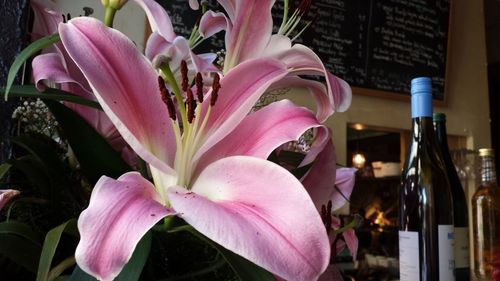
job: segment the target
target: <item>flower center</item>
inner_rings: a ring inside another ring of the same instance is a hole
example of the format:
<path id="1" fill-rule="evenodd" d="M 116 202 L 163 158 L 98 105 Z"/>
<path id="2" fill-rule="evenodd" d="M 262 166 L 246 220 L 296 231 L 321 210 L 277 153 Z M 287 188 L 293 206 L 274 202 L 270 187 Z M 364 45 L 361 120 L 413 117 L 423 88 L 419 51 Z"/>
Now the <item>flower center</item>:
<path id="1" fill-rule="evenodd" d="M 202 105 L 204 104 L 203 81 L 201 73 L 197 73 L 195 77 L 196 100 L 189 82 L 187 63 L 182 60 L 180 69 L 182 82 L 180 90 L 168 64 L 164 63 L 159 67 L 163 75 L 158 77 L 159 86 L 162 99 L 168 110 L 168 112 L 175 135 L 177 148 L 174 163 L 174 169 L 178 172 L 177 185 L 189 188 L 191 180 L 196 164 L 193 160 L 193 156 L 200 147 L 203 141 L 203 132 L 209 117 L 211 111 L 211 107 L 215 105 L 220 87 L 219 78 L 217 73 L 214 74 L 213 79 L 212 91 L 210 93 L 210 103 L 202 116 Z M 173 96 L 169 91 L 164 82 L 168 82 L 173 92 Z M 175 105 L 174 100 L 177 102 L 177 108 Z"/>

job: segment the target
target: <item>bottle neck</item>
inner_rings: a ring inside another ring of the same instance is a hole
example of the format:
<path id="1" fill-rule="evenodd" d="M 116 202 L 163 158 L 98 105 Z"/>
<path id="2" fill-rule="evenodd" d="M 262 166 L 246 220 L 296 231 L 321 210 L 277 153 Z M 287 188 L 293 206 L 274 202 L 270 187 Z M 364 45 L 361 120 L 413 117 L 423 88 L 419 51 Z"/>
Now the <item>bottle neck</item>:
<path id="1" fill-rule="evenodd" d="M 434 126 L 435 134 L 437 138 L 437 140 L 442 149 L 442 152 L 448 152 L 449 150 L 449 148 L 447 138 L 447 134 L 446 125 L 444 121 L 436 121 L 435 123 L 434 121 Z"/>
<path id="2" fill-rule="evenodd" d="M 496 183 L 496 174 L 494 158 L 493 156 L 482 156 L 480 157 L 481 161 L 481 166 L 480 170 L 481 180 L 481 184 L 487 184 Z"/>
<path id="3" fill-rule="evenodd" d="M 416 117 L 412 118 L 412 142 L 420 142 L 424 139 L 434 139 L 434 133 L 433 122 L 432 117 L 428 117 L 426 116 L 424 117 Z"/>

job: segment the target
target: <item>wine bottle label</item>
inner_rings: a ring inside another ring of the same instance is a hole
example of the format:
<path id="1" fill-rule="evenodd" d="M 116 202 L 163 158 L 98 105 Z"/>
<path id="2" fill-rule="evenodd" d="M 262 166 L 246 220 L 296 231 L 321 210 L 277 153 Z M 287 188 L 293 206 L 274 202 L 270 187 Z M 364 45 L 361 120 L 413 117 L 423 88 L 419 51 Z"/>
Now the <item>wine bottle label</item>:
<path id="1" fill-rule="evenodd" d="M 418 232 L 403 231 L 399 231 L 399 254 L 400 276 L 400 281 L 411 281 L 420 280 L 419 274 L 420 270 L 419 257 L 419 236 Z"/>
<path id="2" fill-rule="evenodd" d="M 455 248 L 454 246 L 455 252 L 455 268 L 470 268 L 469 261 L 469 248 L 468 231 L 468 227 L 455 227 Z"/>
<path id="3" fill-rule="evenodd" d="M 454 229 L 453 225 L 438 225 L 438 235 L 439 267 L 439 281 L 451 281 L 455 280 L 454 273 L 455 264 L 454 261 Z"/>

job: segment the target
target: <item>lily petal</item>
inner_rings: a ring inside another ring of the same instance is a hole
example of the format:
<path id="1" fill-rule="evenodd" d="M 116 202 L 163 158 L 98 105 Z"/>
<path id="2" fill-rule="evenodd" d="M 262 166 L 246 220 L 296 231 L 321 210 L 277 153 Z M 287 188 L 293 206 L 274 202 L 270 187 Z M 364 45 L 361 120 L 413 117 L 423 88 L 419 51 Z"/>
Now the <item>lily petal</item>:
<path id="1" fill-rule="evenodd" d="M 227 32 L 231 32 L 232 24 L 227 18 L 225 14 L 221 12 L 214 12 L 209 9 L 202 17 L 200 21 L 199 30 L 200 34 L 205 38 L 210 37 L 219 32 L 226 29 Z"/>
<path id="2" fill-rule="evenodd" d="M 334 107 L 335 111 L 342 112 L 348 109 L 351 103 L 352 97 L 352 91 L 348 83 L 327 71 L 321 60 L 312 50 L 305 46 L 300 44 L 296 44 L 289 49 L 279 53 L 274 51 L 273 57 L 282 61 L 287 65 L 290 70 L 290 74 L 298 75 L 303 74 L 308 74 L 315 75 L 319 74 L 325 76 L 328 87 L 329 98 L 330 100 L 330 105 Z"/>
<path id="3" fill-rule="evenodd" d="M 319 122 L 325 122 L 334 112 L 334 108 L 330 105 L 329 96 L 326 88 L 324 84 L 313 80 L 303 79 L 296 76 L 289 76 L 291 77 L 286 77 L 278 81 L 271 86 L 269 90 L 281 89 L 286 88 L 302 88 L 306 89 L 314 100 L 316 105 L 317 111 L 316 116 Z M 300 91 L 292 91 L 292 93 L 296 93 L 300 93 Z"/>
<path id="4" fill-rule="evenodd" d="M 7 189 L 5 190 L 0 190 L 0 210 L 8 203 L 9 203 L 12 198 L 20 194 L 20 191 L 12 189 Z"/>
<path id="5" fill-rule="evenodd" d="M 342 207 L 346 202 L 344 197 L 349 198 L 352 192 L 353 188 L 355 184 L 355 174 L 358 169 L 352 168 L 338 168 L 336 171 L 336 177 L 335 184 L 339 190 L 335 189 L 334 193 L 332 196 L 332 211 Z M 337 199 L 341 198 L 341 200 Z"/>
<path id="6" fill-rule="evenodd" d="M 153 0 L 134 0 L 145 12 L 150 24 L 152 32 L 157 32 L 170 42 L 174 40 L 176 36 L 171 20 L 167 13 L 162 6 Z"/>
<path id="7" fill-rule="evenodd" d="M 262 267 L 288 280 L 316 280 L 328 265 L 330 252 L 329 241 L 319 215 L 307 193 L 297 179 L 283 168 L 269 161 L 247 156 L 235 156 L 222 159 L 209 165 L 200 175 L 190 191 L 179 187 L 172 187 L 167 194 L 172 206 L 179 215 L 196 229 L 217 243 Z"/>
<path id="8" fill-rule="evenodd" d="M 94 187 L 88 208 L 82 212 L 78 220 L 78 227 L 81 237 L 75 253 L 75 257 L 78 264 L 84 271 L 102 280 L 113 280 L 119 273 L 131 257 L 136 245 L 149 229 L 164 217 L 173 214 L 173 211 L 164 207 L 152 184 L 135 171 L 123 175 L 117 180 L 102 176 Z"/>
<path id="9" fill-rule="evenodd" d="M 302 182 L 315 204 L 317 209 L 320 210 L 322 205 L 326 205 L 332 198 L 334 191 L 335 177 L 337 168 L 336 167 L 336 159 L 333 144 L 325 145 L 324 149 L 318 155 L 311 168 L 302 180 Z M 331 202 L 337 204 L 337 202 Z"/>
<path id="10" fill-rule="evenodd" d="M 203 145 L 197 152 L 193 159 L 197 160 L 202 154 L 232 131 L 245 117 L 260 97 L 267 89 L 271 84 L 282 78 L 286 75 L 286 70 L 284 65 L 280 61 L 269 59 L 256 59 L 241 64 L 234 68 L 225 76 L 220 80 L 221 88 L 219 92 L 219 97 L 215 105 L 213 106 L 205 128 L 206 134 L 206 139 Z M 210 101 L 208 98 L 202 105 L 204 114 L 206 114 Z"/>
<path id="11" fill-rule="evenodd" d="M 257 157 L 262 159 L 266 159 L 274 149 L 287 142 L 296 140 L 308 129 L 321 126 L 311 111 L 305 108 L 297 106 L 288 100 L 282 100 L 273 103 L 247 116 L 232 132 L 219 142 L 206 153 L 199 164 L 198 169 L 202 170 L 208 163 L 214 162 L 220 158 L 237 155 L 243 155 Z"/>
<path id="12" fill-rule="evenodd" d="M 226 5 L 235 8 L 236 13 L 235 17 L 231 17 L 231 13 L 227 12 L 232 22 L 232 28 L 230 32 L 226 31 L 225 39 L 226 45 L 226 58 L 224 68 L 224 73 L 238 64 L 247 60 L 258 57 L 265 48 L 269 41 L 272 31 L 272 18 L 271 9 L 275 0 L 249 0 L 247 1 L 219 1 L 226 9 Z"/>
<path id="13" fill-rule="evenodd" d="M 196 10 L 200 9 L 199 8 L 199 4 L 198 0 L 189 0 L 189 4 L 191 8 L 191 9 Z"/>
<path id="14" fill-rule="evenodd" d="M 86 17 L 74 18 L 66 24 L 61 24 L 59 28 L 61 39 L 69 54 L 82 71 L 89 82 L 97 99 L 111 120 L 123 137 L 140 157 L 161 171 L 172 174 L 176 174 L 171 167 L 176 151 L 176 145 L 175 138 L 166 107 L 161 98 L 157 80 L 157 74 L 147 59 L 139 53 L 134 44 L 124 34 L 105 26 L 98 20 Z"/>
<path id="15" fill-rule="evenodd" d="M 57 32 L 58 25 L 63 19 L 61 14 L 56 11 L 55 3 L 49 0 L 33 0 L 29 2 L 33 10 L 34 14 L 34 18 L 32 34 L 32 39 L 33 41 L 45 36 L 53 34 Z"/>

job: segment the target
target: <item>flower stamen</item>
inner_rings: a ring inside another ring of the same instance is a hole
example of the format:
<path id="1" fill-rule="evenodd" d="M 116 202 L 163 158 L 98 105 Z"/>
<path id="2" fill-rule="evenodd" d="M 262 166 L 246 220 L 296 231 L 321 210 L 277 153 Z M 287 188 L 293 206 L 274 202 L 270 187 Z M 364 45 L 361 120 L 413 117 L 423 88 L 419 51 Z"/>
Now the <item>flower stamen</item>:
<path id="1" fill-rule="evenodd" d="M 202 103 L 203 101 L 203 79 L 201 73 L 198 72 L 195 79 L 196 89 L 197 98 L 199 103 Z"/>
<path id="2" fill-rule="evenodd" d="M 173 103 L 172 99 L 169 92 L 165 85 L 163 78 L 160 76 L 158 76 L 158 82 L 163 102 L 166 104 L 169 115 L 170 118 L 174 121 L 176 121 L 176 116 L 177 116 L 174 104 Z"/>
<path id="3" fill-rule="evenodd" d="M 213 81 L 211 98 L 210 103 L 211 106 L 214 106 L 217 100 L 218 96 L 218 91 L 219 91 L 221 87 L 220 82 L 220 78 L 218 74 L 216 72 L 214 75 Z"/>

